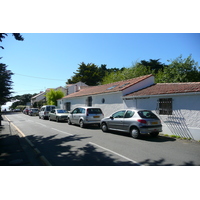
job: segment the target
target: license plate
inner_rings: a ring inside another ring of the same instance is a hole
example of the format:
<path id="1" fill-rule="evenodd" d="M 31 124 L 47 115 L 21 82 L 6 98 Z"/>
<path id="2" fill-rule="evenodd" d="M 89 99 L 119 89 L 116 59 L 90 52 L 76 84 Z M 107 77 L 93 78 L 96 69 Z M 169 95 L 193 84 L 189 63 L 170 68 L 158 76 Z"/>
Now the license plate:
<path id="1" fill-rule="evenodd" d="M 158 124 L 158 122 L 152 122 L 153 125 Z"/>
<path id="2" fill-rule="evenodd" d="M 99 116 L 93 116 L 93 118 L 99 118 Z"/>

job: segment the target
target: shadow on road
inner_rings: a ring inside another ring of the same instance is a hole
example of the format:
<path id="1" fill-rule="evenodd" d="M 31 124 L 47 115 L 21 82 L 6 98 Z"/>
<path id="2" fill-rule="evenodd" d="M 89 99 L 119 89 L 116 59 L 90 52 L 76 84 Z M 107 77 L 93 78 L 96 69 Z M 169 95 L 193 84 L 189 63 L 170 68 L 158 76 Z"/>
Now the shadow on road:
<path id="1" fill-rule="evenodd" d="M 91 137 L 69 136 L 61 138 L 56 138 L 56 135 L 48 137 L 37 136 L 31 135 L 32 136 L 27 136 L 30 141 L 36 145 L 45 156 L 48 160 L 53 166 L 134 166 L 138 165 L 130 161 L 121 161 L 115 157 L 109 152 L 103 151 L 88 143 L 84 146 L 78 148 L 67 143 L 71 141 L 82 141 L 87 139 Z M 143 161 L 139 161 L 140 165 L 155 166 L 172 166 L 175 164 L 166 163 L 164 158 L 157 160 L 153 160 L 147 159 Z M 191 166 L 196 164 L 193 161 L 183 163 L 183 166 Z M 159 138 L 156 139 L 160 140 Z"/>

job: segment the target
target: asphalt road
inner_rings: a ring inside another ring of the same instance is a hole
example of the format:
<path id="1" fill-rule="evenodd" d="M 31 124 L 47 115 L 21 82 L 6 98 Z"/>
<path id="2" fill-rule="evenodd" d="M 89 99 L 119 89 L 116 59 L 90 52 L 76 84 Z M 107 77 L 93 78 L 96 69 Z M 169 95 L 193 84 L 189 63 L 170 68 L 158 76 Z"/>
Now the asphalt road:
<path id="1" fill-rule="evenodd" d="M 39 116 L 30 116 L 20 113 L 6 115 L 8 119 L 23 132 L 26 137 L 33 143 L 50 163 L 54 166 L 139 166 L 143 165 L 152 166 L 200 166 L 200 142 L 179 140 L 163 136 L 159 136 L 156 138 L 152 138 L 148 135 L 144 136 L 140 139 L 133 139 L 128 134 L 116 132 L 104 133 L 97 126 L 93 126 L 83 129 L 75 125 L 69 125 L 65 122 L 59 122 L 59 123 L 52 121 L 39 119 Z"/>

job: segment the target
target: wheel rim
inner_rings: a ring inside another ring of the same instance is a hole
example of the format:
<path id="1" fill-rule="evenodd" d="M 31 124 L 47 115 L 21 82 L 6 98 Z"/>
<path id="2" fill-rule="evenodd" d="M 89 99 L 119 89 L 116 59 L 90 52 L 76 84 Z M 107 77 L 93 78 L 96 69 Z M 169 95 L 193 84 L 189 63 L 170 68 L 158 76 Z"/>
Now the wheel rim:
<path id="1" fill-rule="evenodd" d="M 102 127 L 102 129 L 104 132 L 107 131 L 107 127 L 106 124 L 103 124 Z"/>
<path id="2" fill-rule="evenodd" d="M 82 119 L 79 123 L 81 128 L 83 128 L 83 124 L 84 126 Z"/>
<path id="3" fill-rule="evenodd" d="M 139 132 L 137 128 L 136 130 L 135 128 L 131 130 L 131 135 L 133 138 L 137 138 L 139 136 Z"/>

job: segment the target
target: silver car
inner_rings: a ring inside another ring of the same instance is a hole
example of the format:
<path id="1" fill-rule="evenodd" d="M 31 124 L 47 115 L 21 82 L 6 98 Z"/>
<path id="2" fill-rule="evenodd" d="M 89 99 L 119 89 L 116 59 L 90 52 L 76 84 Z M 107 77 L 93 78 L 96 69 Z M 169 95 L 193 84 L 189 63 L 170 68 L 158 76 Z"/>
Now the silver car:
<path id="1" fill-rule="evenodd" d="M 105 118 L 101 120 L 101 128 L 103 132 L 106 132 L 110 130 L 120 131 L 125 132 L 129 132 L 132 137 L 135 138 L 139 138 L 141 134 L 145 134 L 149 133 L 151 135 L 155 137 L 156 136 L 161 132 L 162 132 L 162 125 L 160 120 L 154 113 L 149 110 L 143 110 L 123 109 L 125 110 L 120 110 L 116 112 L 109 117 Z"/>
<path id="2" fill-rule="evenodd" d="M 104 116 L 101 109 L 100 108 L 88 107 L 79 107 L 77 108 L 76 108 L 69 114 L 68 119 L 68 123 L 69 125 L 73 124 L 77 124 L 80 125 L 81 128 L 86 127 L 84 126 L 92 124 L 96 124 L 100 125 L 100 122 L 101 120 Z"/>
<path id="3" fill-rule="evenodd" d="M 68 114 L 69 114 L 66 110 L 60 109 L 53 109 L 53 110 L 49 112 L 49 121 L 54 120 L 57 122 L 62 121 L 67 121 L 68 119 Z"/>

